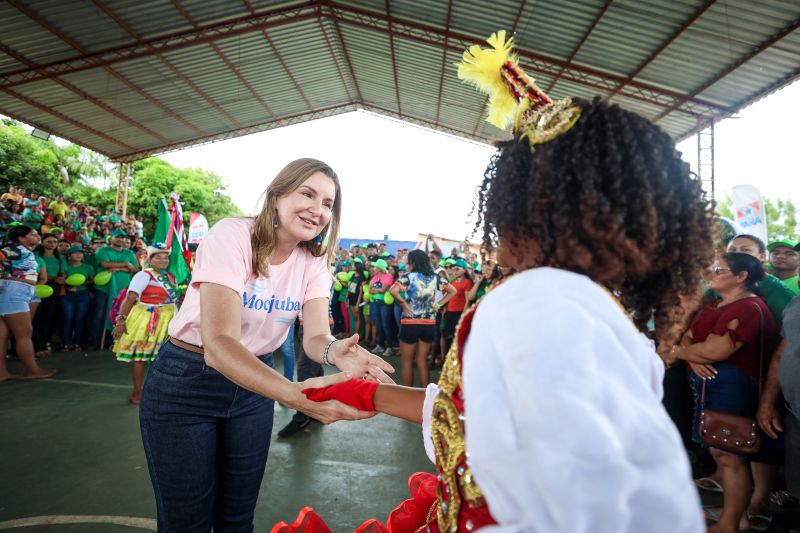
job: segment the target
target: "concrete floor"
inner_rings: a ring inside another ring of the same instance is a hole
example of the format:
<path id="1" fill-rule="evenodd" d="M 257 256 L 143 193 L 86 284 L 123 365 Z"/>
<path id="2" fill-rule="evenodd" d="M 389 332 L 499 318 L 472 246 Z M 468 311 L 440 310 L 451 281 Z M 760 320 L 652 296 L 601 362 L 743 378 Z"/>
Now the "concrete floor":
<path id="1" fill-rule="evenodd" d="M 127 402 L 130 391 L 130 367 L 115 361 L 111 352 L 58 353 L 42 362 L 45 367 L 58 369 L 57 377 L 44 381 L 0 383 L 0 530 L 21 527 L 27 533 L 110 533 L 155 530 L 155 505 L 139 433 L 138 409 Z M 314 423 L 290 439 L 278 439 L 275 434 L 288 422 L 294 412 L 277 405 L 272 444 L 256 510 L 255 531 L 264 533 L 280 520 L 291 522 L 303 505 L 312 505 L 336 533 L 349 532 L 367 518 L 385 519 L 392 508 L 407 497 L 406 479 L 415 471 L 434 471 L 423 450 L 419 427 L 383 415 L 361 422 L 342 422 L 327 426 Z M 799 527 L 799 511 L 774 509 L 775 521 L 769 532 L 784 533 L 789 525 Z M 705 504 L 721 505 L 721 495 L 703 494 Z M 9 361 L 10 371 L 21 372 L 19 362 Z M 399 369 L 399 361 L 394 356 L 388 361 Z M 276 356 L 276 367 L 281 368 L 281 358 Z"/>
<path id="2" fill-rule="evenodd" d="M 55 354 L 41 363 L 43 367 L 59 369 L 56 378 L 33 382 L 11 381 L 0 385 L 0 529 L 24 526 L 25 532 L 57 533 L 71 531 L 107 533 L 155 529 L 155 505 L 139 432 L 138 409 L 127 402 L 130 391 L 129 366 L 116 362 L 110 352 Z M 367 518 L 385 519 L 392 508 L 408 496 L 406 480 L 413 472 L 434 470 L 422 447 L 419 426 L 382 415 L 366 421 L 337 423 L 329 426 L 314 423 L 290 439 L 278 439 L 275 434 L 288 422 L 294 412 L 277 405 L 272 444 L 256 511 L 255 531 L 267 531 L 280 520 L 291 522 L 304 504 L 312 505 L 336 532 L 351 531 Z M 9 370 L 21 372 L 20 364 L 10 360 Z M 388 359 L 398 369 L 397 357 Z M 280 369 L 279 355 L 275 364 Z"/>

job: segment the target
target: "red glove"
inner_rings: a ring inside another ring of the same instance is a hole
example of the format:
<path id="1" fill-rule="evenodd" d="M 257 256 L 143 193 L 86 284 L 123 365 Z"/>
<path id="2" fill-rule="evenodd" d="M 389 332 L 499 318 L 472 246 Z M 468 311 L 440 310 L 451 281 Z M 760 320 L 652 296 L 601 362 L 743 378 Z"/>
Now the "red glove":
<path id="1" fill-rule="evenodd" d="M 321 402 L 329 400 L 337 400 L 350 406 L 362 411 L 374 411 L 375 409 L 373 398 L 379 382 L 356 379 L 351 379 L 345 382 L 321 388 L 311 388 L 302 390 L 302 393 L 309 399 L 316 402 Z"/>

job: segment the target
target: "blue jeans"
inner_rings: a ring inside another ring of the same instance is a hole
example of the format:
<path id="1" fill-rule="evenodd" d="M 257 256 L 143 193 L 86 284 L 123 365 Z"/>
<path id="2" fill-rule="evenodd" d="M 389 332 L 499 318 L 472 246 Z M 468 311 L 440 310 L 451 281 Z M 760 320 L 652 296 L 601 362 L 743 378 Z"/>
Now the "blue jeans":
<path id="1" fill-rule="evenodd" d="M 240 387 L 215 370 L 205 365 L 203 357 L 165 342 L 145 379 L 140 409 L 140 423 L 143 442 L 157 507 L 158 532 L 211 532 L 253 531 L 254 511 L 267 460 L 274 414 L 274 401 Z M 265 364 L 272 366 L 272 355 L 258 357 Z"/>
<path id="2" fill-rule="evenodd" d="M 96 288 L 91 289 L 91 303 L 88 318 L 88 328 L 87 343 L 91 346 L 99 346 L 102 332 L 104 326 L 108 303 L 108 294 Z"/>
<path id="3" fill-rule="evenodd" d="M 62 313 L 62 342 L 64 346 L 73 345 L 77 345 L 83 342 L 83 334 L 90 302 L 88 290 L 69 292 L 59 299 Z"/>
<path id="4" fill-rule="evenodd" d="M 392 338 L 392 325 L 391 306 L 386 305 L 382 300 L 377 300 L 375 303 L 375 309 L 377 318 L 376 322 L 377 326 L 377 344 L 384 347 L 391 347 L 394 342 Z"/>
<path id="5" fill-rule="evenodd" d="M 286 379 L 293 381 L 294 377 L 295 359 L 295 351 L 294 340 L 295 326 L 294 321 L 290 326 L 286 340 L 284 342 L 279 349 L 283 357 L 283 374 Z"/>
<path id="6" fill-rule="evenodd" d="M 392 306 L 393 313 L 394 319 L 393 340 L 392 345 L 397 347 L 401 328 L 402 308 L 396 301 Z"/>

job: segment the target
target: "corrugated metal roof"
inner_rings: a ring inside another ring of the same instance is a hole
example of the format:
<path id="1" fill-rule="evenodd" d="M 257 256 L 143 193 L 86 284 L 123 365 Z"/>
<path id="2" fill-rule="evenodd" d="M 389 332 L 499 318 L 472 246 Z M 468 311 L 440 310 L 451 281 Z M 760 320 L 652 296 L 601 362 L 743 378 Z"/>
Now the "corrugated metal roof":
<path id="1" fill-rule="evenodd" d="M 210 0 L 10 0 L 0 5 L 0 111 L 122 161 L 361 108 L 469 138 L 490 141 L 506 135 L 484 121 L 485 98 L 457 80 L 454 66 L 464 48 L 503 28 L 514 32 L 522 65 L 551 96 L 606 97 L 657 122 L 677 139 L 696 131 L 699 119 L 727 116 L 800 76 L 800 2 L 727 0 L 552 0 L 545 4 L 528 0 L 327 0 L 305 1 L 247 0 L 239 3 Z"/>

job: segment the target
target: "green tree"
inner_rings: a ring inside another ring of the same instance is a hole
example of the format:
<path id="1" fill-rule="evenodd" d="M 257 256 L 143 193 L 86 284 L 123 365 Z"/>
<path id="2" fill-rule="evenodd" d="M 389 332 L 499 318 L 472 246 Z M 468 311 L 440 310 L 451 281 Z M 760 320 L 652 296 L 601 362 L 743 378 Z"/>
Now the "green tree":
<path id="1" fill-rule="evenodd" d="M 12 121 L 4 120 L 0 126 L 0 188 L 7 191 L 10 186 L 22 187 L 29 191 L 34 191 L 49 194 L 59 193 L 64 189 L 59 176 L 57 158 L 47 143 L 31 136 L 21 127 Z"/>
<path id="2" fill-rule="evenodd" d="M 7 190 L 11 185 L 49 196 L 60 194 L 79 203 L 95 207 L 104 211 L 113 209 L 116 201 L 117 174 L 115 166 L 105 156 L 72 144 L 63 145 L 33 137 L 13 120 L 5 119 L 0 123 L 0 188 Z M 133 163 L 127 212 L 143 217 L 146 235 L 152 235 L 155 225 L 158 200 L 174 191 L 181 194 L 186 224 L 192 211 L 202 212 L 212 224 L 221 218 L 243 214 L 225 193 L 224 180 L 218 175 L 199 168 L 180 169 L 159 158 L 149 158 Z"/>
<path id="3" fill-rule="evenodd" d="M 168 196 L 171 191 L 180 193 L 186 224 L 192 211 L 197 211 L 205 215 L 211 225 L 223 217 L 242 215 L 241 211 L 224 192 L 225 186 L 222 178 L 214 173 L 197 168 L 180 169 L 159 158 L 150 158 L 134 162 L 128 203 L 130 212 L 141 214 L 145 225 L 145 235 L 152 235 L 155 225 L 157 203 L 160 198 Z"/>
<path id="4" fill-rule="evenodd" d="M 768 239 L 770 242 L 783 239 L 797 239 L 800 234 L 800 226 L 798 226 L 797 215 L 796 209 L 792 201 L 788 199 L 778 199 L 774 201 L 768 198 L 764 198 L 764 202 L 767 224 Z M 716 212 L 721 216 L 735 220 L 735 218 L 732 207 L 732 196 L 728 195 L 716 204 Z"/>

